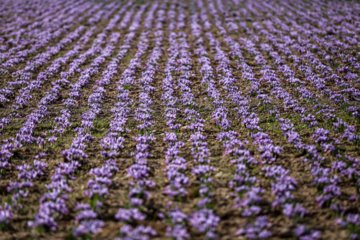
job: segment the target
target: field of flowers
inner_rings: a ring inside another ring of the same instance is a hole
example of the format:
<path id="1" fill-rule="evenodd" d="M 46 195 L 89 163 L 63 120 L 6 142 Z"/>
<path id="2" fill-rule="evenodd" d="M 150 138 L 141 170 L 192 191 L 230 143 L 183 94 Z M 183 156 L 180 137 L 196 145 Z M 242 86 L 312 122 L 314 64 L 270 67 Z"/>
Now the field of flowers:
<path id="1" fill-rule="evenodd" d="M 234 0 L 170 0 L 148 1 L 41 0 L 37 1 L 3 0 L 0 4 L 0 225 L 0 239 L 121 239 L 125 240 L 170 239 L 360 239 L 360 3 L 346 1 Z"/>

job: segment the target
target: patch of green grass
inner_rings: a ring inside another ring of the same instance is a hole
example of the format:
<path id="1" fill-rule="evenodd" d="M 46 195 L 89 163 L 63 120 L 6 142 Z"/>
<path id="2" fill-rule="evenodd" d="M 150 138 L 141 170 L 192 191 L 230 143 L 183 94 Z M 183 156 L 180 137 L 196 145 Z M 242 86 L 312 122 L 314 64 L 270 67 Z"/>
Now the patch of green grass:
<path id="1" fill-rule="evenodd" d="M 131 62 L 130 61 L 133 57 L 131 55 L 127 55 L 123 57 L 121 61 L 125 63 Z"/>
<path id="2" fill-rule="evenodd" d="M 106 119 L 99 119 L 95 121 L 94 122 L 93 124 L 94 128 L 98 129 L 102 129 L 104 128 L 106 129 L 110 128 L 110 121 Z"/>

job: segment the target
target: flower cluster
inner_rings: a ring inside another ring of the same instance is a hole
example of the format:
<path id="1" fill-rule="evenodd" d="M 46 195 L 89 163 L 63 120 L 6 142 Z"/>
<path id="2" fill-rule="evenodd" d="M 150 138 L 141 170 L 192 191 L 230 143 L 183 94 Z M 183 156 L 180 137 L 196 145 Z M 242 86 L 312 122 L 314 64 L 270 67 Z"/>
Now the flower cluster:
<path id="1" fill-rule="evenodd" d="M 160 45 L 163 38 L 163 33 L 160 29 L 155 32 L 155 45 L 144 67 L 145 70 L 142 72 L 142 76 L 138 81 L 138 85 L 141 90 L 139 94 L 139 99 L 140 103 L 134 113 L 134 120 L 138 123 L 137 127 L 139 135 L 133 138 L 136 143 L 136 150 L 130 154 L 134 157 L 134 162 L 127 170 L 127 175 L 133 179 L 129 182 L 130 188 L 128 194 L 130 209 L 120 208 L 115 217 L 118 220 L 126 224 L 120 230 L 120 236 L 118 239 L 147 239 L 158 234 L 150 227 L 145 227 L 141 225 L 133 227 L 129 224 L 135 221 L 143 221 L 147 216 L 140 211 L 146 203 L 147 199 L 151 197 L 148 189 L 153 188 L 155 184 L 152 180 L 147 180 L 151 168 L 147 167 L 148 158 L 152 156 L 150 152 L 150 144 L 156 139 L 150 133 L 154 124 L 152 120 L 152 109 L 150 108 L 152 102 L 150 93 L 156 89 L 151 84 L 154 78 L 154 74 L 159 65 L 158 61 L 162 55 L 162 51 Z M 128 96 L 128 88 L 136 83 L 134 76 L 136 68 L 140 67 L 140 59 L 145 53 L 148 47 L 148 43 L 149 31 L 141 34 L 142 35 L 135 58 L 131 60 L 128 68 L 123 73 L 117 89 L 121 92 L 119 95 L 120 102 L 126 103 Z M 146 5 L 144 5 L 135 17 L 139 19 L 130 26 L 130 30 L 134 30 L 139 27 L 138 22 L 142 13 L 145 9 Z M 149 11 L 147 19 L 151 22 L 154 17 L 153 14 L 157 7 L 152 7 L 152 11 Z"/>
<path id="2" fill-rule="evenodd" d="M 84 195 L 88 197 L 90 203 L 80 204 L 78 208 L 79 212 L 76 218 L 76 223 L 78 224 L 73 230 L 73 237 L 85 237 L 100 231 L 103 225 L 103 221 L 97 219 L 98 215 L 97 213 L 100 209 L 102 205 L 101 199 L 103 199 L 108 193 L 108 188 L 112 183 L 111 179 L 113 175 L 118 169 L 115 162 L 112 157 L 118 156 L 120 150 L 124 148 L 123 143 L 125 141 L 124 137 L 118 135 L 125 130 L 110 128 L 108 134 L 100 140 L 100 144 L 103 149 L 101 155 L 106 159 L 107 159 L 101 167 L 91 169 L 88 175 L 94 175 L 96 179 L 90 179 L 87 183 L 87 189 L 84 190 Z M 103 95 L 105 91 L 104 87 L 110 84 L 112 78 L 117 72 L 118 62 L 125 56 L 128 51 L 127 45 L 132 42 L 134 35 L 130 33 L 125 36 L 124 45 L 120 47 L 118 54 L 110 61 L 105 71 L 103 71 L 101 80 L 97 82 L 98 87 L 94 89 L 94 93 L 89 95 L 89 104 L 90 110 L 84 113 L 83 116 L 90 115 L 96 116 L 100 111 Z M 127 113 L 126 106 L 122 109 L 117 108 L 114 112 L 114 117 L 123 118 L 125 125 Z M 92 122 L 88 119 L 82 121 L 83 126 L 84 122 L 88 122 L 89 130 L 91 130 Z M 112 24 L 116 24 L 115 20 Z"/>
<path id="3" fill-rule="evenodd" d="M 99 83 L 100 86 L 95 87 L 95 94 L 100 93 L 94 98 L 94 94 L 89 94 L 89 104 L 90 110 L 84 113 L 82 116 L 87 124 L 82 123 L 82 127 L 74 129 L 77 135 L 73 140 L 71 147 L 61 152 L 68 162 L 59 164 L 55 171 L 55 173 L 52 177 L 52 182 L 46 187 L 50 190 L 40 200 L 39 212 L 35 216 L 35 221 L 29 221 L 29 226 L 41 231 L 48 229 L 55 230 L 57 226 L 55 216 L 69 213 L 66 204 L 68 198 L 67 193 L 72 191 L 68 181 L 69 179 L 74 180 L 77 169 L 82 165 L 82 161 L 89 156 L 85 153 L 86 144 L 94 139 L 89 132 L 91 130 L 92 122 L 100 111 L 101 105 L 97 104 L 100 97 L 100 101 L 105 88 L 101 87 L 109 83 L 109 79 L 105 76 Z M 106 33 L 100 33 L 93 46 L 93 52 L 99 52 L 101 56 L 94 58 L 89 68 L 81 72 L 81 76 L 75 84 L 71 86 L 74 91 L 70 92 L 68 100 L 76 100 L 72 98 L 78 96 L 79 91 L 84 85 L 88 84 L 88 80 L 92 74 L 95 74 L 100 64 L 104 62 L 106 56 L 111 56 L 114 49 L 113 44 L 118 41 L 119 35 L 115 33 L 110 37 L 108 45 L 103 49 L 99 48 L 105 41 Z M 57 130 L 70 125 L 66 123 L 70 117 L 70 111 L 64 110 L 58 122 L 59 128 L 56 125 L 52 133 L 57 133 Z M 90 181 L 90 188 L 87 192 L 91 198 L 93 193 L 102 190 L 100 185 Z M 61 73 L 68 76 L 71 72 Z M 124 55 L 120 50 L 120 57 Z"/>

